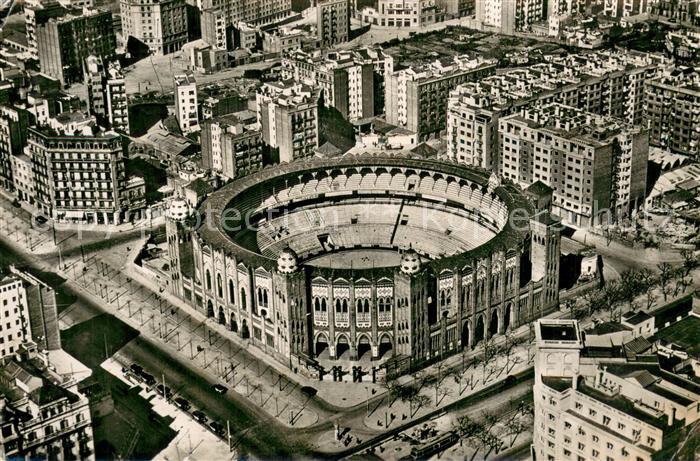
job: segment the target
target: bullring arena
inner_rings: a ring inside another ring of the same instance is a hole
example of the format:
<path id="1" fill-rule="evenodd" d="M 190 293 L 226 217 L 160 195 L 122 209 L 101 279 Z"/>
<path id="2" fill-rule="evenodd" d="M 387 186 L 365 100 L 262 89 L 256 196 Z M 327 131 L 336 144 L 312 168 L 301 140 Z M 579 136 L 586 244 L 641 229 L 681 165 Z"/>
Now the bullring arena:
<path id="1" fill-rule="evenodd" d="M 510 183 L 501 183 L 487 172 L 444 162 L 411 158 L 367 155 L 331 159 L 316 159 L 280 165 L 233 182 L 212 194 L 198 209 L 201 220 L 192 233 L 193 274 L 172 274 L 182 293 L 198 309 L 227 326 L 229 330 L 296 371 L 317 374 L 335 364 L 369 366 L 398 374 L 466 348 L 541 316 L 558 305 L 559 236 L 557 223 L 550 217 L 551 190 L 539 183 L 525 191 Z M 169 226 L 169 243 L 174 245 L 188 237 L 187 225 L 183 222 Z"/>

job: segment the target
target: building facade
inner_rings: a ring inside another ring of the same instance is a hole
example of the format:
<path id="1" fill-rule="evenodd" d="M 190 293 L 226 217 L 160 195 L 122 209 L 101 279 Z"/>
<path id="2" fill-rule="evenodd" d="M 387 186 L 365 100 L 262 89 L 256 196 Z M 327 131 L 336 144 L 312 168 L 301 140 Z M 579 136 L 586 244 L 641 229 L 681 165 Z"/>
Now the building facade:
<path id="1" fill-rule="evenodd" d="M 485 26 L 495 28 L 500 32 L 506 34 L 512 34 L 517 31 L 527 31 L 532 24 L 542 21 L 544 19 L 544 15 L 546 0 L 484 0 L 475 2 L 476 20 Z"/>
<path id="2" fill-rule="evenodd" d="M 153 53 L 160 54 L 169 54 L 179 51 L 188 40 L 188 18 L 185 0 L 161 0 L 154 2 L 147 0 L 120 0 L 120 9 L 122 21 L 122 29 L 124 38 L 133 37 L 146 44 Z"/>
<path id="3" fill-rule="evenodd" d="M 198 105 L 198 98 L 196 81 L 193 75 L 189 74 L 174 75 L 175 87 L 175 96 L 176 116 L 178 120 L 181 131 L 185 134 L 199 130 Z"/>
<path id="4" fill-rule="evenodd" d="M 311 85 L 318 85 L 323 93 L 324 105 L 336 108 L 347 120 L 354 121 L 374 116 L 378 100 L 383 98 L 384 84 L 385 56 L 381 49 L 367 49 L 331 52 L 323 56 L 319 53 L 309 53 L 299 50 L 289 53 L 282 58 L 282 78 L 292 79 Z"/>
<path id="5" fill-rule="evenodd" d="M 302 369 L 323 353 L 332 360 L 342 356 L 355 360 L 368 353 L 375 360 L 391 349 L 397 359 L 385 362 L 386 374 L 402 374 L 433 358 L 455 352 L 520 325 L 551 310 L 558 301 L 559 229 L 546 208 L 535 211 L 534 203 L 549 203 L 547 196 L 531 201 L 512 185 L 501 185 L 494 175 L 436 161 L 383 157 L 345 157 L 338 159 L 289 163 L 236 181 L 211 195 L 199 209 L 215 210 L 212 215 L 228 215 L 222 208 L 233 202 L 245 219 L 258 223 L 256 250 L 237 237 L 237 232 L 248 233 L 244 228 L 229 234 L 218 224 L 202 226 L 194 232 L 172 232 L 173 242 L 181 241 L 184 234 L 191 235 L 193 252 L 192 277 L 183 279 L 181 296 L 205 313 L 289 367 Z M 345 205 L 365 209 L 378 197 L 389 197 L 393 194 L 448 194 L 457 206 L 454 210 L 440 208 L 447 213 L 479 206 L 487 230 L 465 216 L 463 235 L 476 239 L 468 246 L 436 237 L 429 229 L 420 240 L 404 238 L 417 232 L 412 210 L 422 199 L 405 206 L 406 222 L 383 224 L 394 218 L 390 203 L 372 220 L 341 211 Z M 356 247 L 390 248 L 403 252 L 396 262 L 385 267 L 326 267 L 306 261 L 328 249 L 349 251 Z M 510 228 L 500 234 L 497 229 L 506 222 L 509 208 L 517 206 L 539 216 L 525 230 Z M 301 204 L 321 200 L 313 206 L 321 214 L 314 219 Z M 247 213 L 257 209 L 261 216 L 279 216 L 262 223 Z M 452 244 L 461 249 L 448 256 L 443 255 Z M 324 205 L 327 196 L 332 196 L 332 204 Z M 337 216 L 334 223 L 323 217 Z M 278 232 L 278 221 L 286 230 Z M 392 236 L 392 227 L 400 226 Z"/>
<path id="6" fill-rule="evenodd" d="M 121 71 L 121 67 L 117 61 L 112 61 L 105 65 L 100 58 L 91 55 L 86 61 L 86 79 L 88 94 L 88 107 L 91 114 L 95 116 L 109 128 L 122 133 L 129 134 L 129 125 L 128 104 L 124 78 Z"/>
<path id="7" fill-rule="evenodd" d="M 448 100 L 451 91 L 461 84 L 478 80 L 495 73 L 496 61 L 478 58 L 472 59 L 466 56 L 458 56 L 451 59 L 445 59 L 418 67 L 414 67 L 393 72 L 387 74 L 385 84 L 385 107 L 386 121 L 391 124 L 405 128 L 416 133 L 423 139 L 443 133 L 447 127 L 446 117 Z"/>
<path id="8" fill-rule="evenodd" d="M 349 0 L 324 0 L 317 3 L 317 20 L 316 25 L 318 38 L 322 46 L 328 46 L 346 42 L 350 39 L 350 10 L 351 6 Z"/>
<path id="9" fill-rule="evenodd" d="M 77 391 L 77 385 L 73 380 L 68 381 L 50 368 L 47 355 L 36 352 L 36 347 L 32 345 L 23 346 L 21 359 L 5 358 L 0 365 L 0 385 L 3 391 L 0 401 L 0 409 L 2 413 L 0 437 L 0 456 L 4 459 L 77 459 L 89 461 L 95 460 L 95 451 L 88 398 Z"/>
<path id="10" fill-rule="evenodd" d="M 38 54 L 41 71 L 59 80 L 63 86 L 83 82 L 85 61 L 91 54 L 106 59 L 114 58 L 116 51 L 116 41 L 111 12 L 107 11 L 86 10 L 84 11 L 71 11 L 59 17 L 51 17 L 42 22 L 38 22 L 36 26 L 36 33 Z"/>
<path id="11" fill-rule="evenodd" d="M 256 121 L 254 124 L 246 123 L 237 116 L 233 114 L 208 120 L 202 124 L 201 141 L 202 147 L 202 167 L 229 179 L 233 179 L 247 175 L 262 169 L 263 163 L 263 153 L 265 149 L 260 128 Z"/>
<path id="12" fill-rule="evenodd" d="M 651 144 L 667 148 L 674 152 L 688 155 L 697 160 L 700 156 L 700 73 L 691 69 L 677 68 L 666 72 L 661 76 L 646 82 L 645 91 L 645 115 L 648 125 Z"/>
<path id="13" fill-rule="evenodd" d="M 128 198 L 127 191 L 128 179 L 126 175 L 124 153 L 121 136 L 113 132 L 89 134 L 62 135 L 47 127 L 34 127 L 29 129 L 28 145 L 26 151 L 31 159 L 34 174 L 35 200 L 37 207 L 53 219 L 101 224 L 118 224 L 138 217 L 145 206 L 145 197 Z"/>
<path id="14" fill-rule="evenodd" d="M 463 84 L 450 93 L 447 111 L 447 156 L 456 161 L 489 169 L 500 167 L 499 154 L 501 150 L 497 133 L 499 118 L 516 112 L 521 108 L 537 103 L 545 104 L 559 103 L 601 115 L 618 118 L 631 125 L 640 125 L 644 124 L 645 100 L 645 82 L 658 75 L 660 62 L 654 57 L 638 53 L 606 52 L 570 55 L 532 66 L 481 79 L 477 82 Z"/>
<path id="15" fill-rule="evenodd" d="M 22 279 L 11 274 L 0 279 L 0 313 L 2 317 L 0 321 L 2 328 L 0 332 L 0 357 L 4 358 L 12 355 L 18 352 L 22 343 L 32 339 L 29 321 L 29 314 L 27 296 Z"/>
<path id="16" fill-rule="evenodd" d="M 536 327 L 537 350 L 535 360 L 533 458 L 547 460 L 572 459 L 629 459 L 648 461 L 655 459 L 667 459 L 667 455 L 658 458 L 657 453 L 665 448 L 670 455 L 678 444 L 669 441 L 668 435 L 698 420 L 697 406 L 700 399 L 700 388 L 694 383 L 662 369 L 656 355 L 617 356 L 609 337 L 607 351 L 591 346 L 588 335 L 584 336 L 575 320 L 548 320 L 539 320 Z"/>
<path id="17" fill-rule="evenodd" d="M 315 150 L 318 146 L 319 132 L 318 102 L 319 89 L 290 81 L 279 81 L 264 84 L 256 95 L 257 109 L 257 118 L 260 125 L 264 142 L 272 148 L 279 149 L 279 162 L 289 162 L 299 159 L 313 156 Z"/>
<path id="18" fill-rule="evenodd" d="M 0 186 L 11 191 L 14 187 L 14 180 L 12 160 L 15 155 L 21 154 L 23 147 L 26 142 L 26 129 L 28 125 L 28 113 L 24 110 L 6 106 L 0 106 Z"/>
<path id="19" fill-rule="evenodd" d="M 364 23 L 382 27 L 403 28 L 418 28 L 427 26 L 444 20 L 444 13 L 437 5 L 436 0 L 378 0 L 377 8 L 371 7 L 363 8 L 359 13 L 360 20 Z"/>
<path id="20" fill-rule="evenodd" d="M 606 223 L 608 219 L 626 215 L 644 204 L 648 155 L 648 133 L 640 127 L 626 125 L 612 118 L 599 116 L 567 106 L 554 104 L 545 106 L 525 108 L 518 113 L 499 119 L 499 136 L 502 149 L 499 169 L 502 176 L 520 184 L 528 185 L 541 181 L 554 189 L 553 210 L 567 222 L 579 226 L 589 226 Z"/>

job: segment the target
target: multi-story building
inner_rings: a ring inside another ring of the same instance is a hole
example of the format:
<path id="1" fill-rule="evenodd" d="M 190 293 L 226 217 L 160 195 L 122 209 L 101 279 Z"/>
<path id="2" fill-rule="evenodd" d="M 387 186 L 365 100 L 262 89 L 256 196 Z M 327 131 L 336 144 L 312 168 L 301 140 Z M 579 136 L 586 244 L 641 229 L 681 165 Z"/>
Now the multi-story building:
<path id="1" fill-rule="evenodd" d="M 694 25 L 698 25 L 700 18 L 700 0 L 658 0 L 651 5 L 652 15 L 656 17 L 661 17 L 684 24 Z"/>
<path id="2" fill-rule="evenodd" d="M 116 51 L 116 41 L 111 12 L 107 11 L 86 10 L 78 11 L 71 10 L 58 17 L 50 17 L 42 21 L 37 21 L 36 28 L 36 34 L 39 62 L 41 71 L 59 80 L 64 86 L 83 81 L 85 61 L 89 55 L 93 55 L 106 59 L 114 58 Z"/>
<path id="3" fill-rule="evenodd" d="M 236 113 L 207 120 L 202 125 L 201 139 L 202 149 L 202 167 L 211 170 L 224 177 L 231 179 L 244 176 L 262 169 L 264 145 L 260 129 L 254 114 L 252 120 L 247 120 Z"/>
<path id="4" fill-rule="evenodd" d="M 472 59 L 467 56 L 455 56 L 424 65 L 387 73 L 385 84 L 385 107 L 386 121 L 391 124 L 405 128 L 418 134 L 421 139 L 444 132 L 447 126 L 446 120 L 447 104 L 450 92 L 461 84 L 478 80 L 495 73 L 496 60 L 478 58 Z"/>
<path id="5" fill-rule="evenodd" d="M 321 88 L 325 105 L 336 108 L 346 119 L 353 121 L 376 115 L 375 110 L 377 97 L 382 98 L 384 93 L 383 82 L 385 56 L 381 49 L 368 48 L 356 50 L 331 52 L 324 57 L 319 53 L 312 54 L 299 50 L 291 52 L 282 58 L 282 77 L 286 79 L 292 79 L 309 84 L 316 84 Z"/>
<path id="6" fill-rule="evenodd" d="M 10 357 L 0 361 L 0 411 L 3 415 L 0 419 L 0 456 L 4 459 L 79 459 L 89 461 L 96 459 L 88 398 L 77 390 L 77 383 L 71 378 L 67 379 L 55 371 L 54 365 L 50 365 L 46 354 L 37 352 L 35 345 L 29 344 L 23 346 L 18 358 Z"/>
<path id="7" fill-rule="evenodd" d="M 367 7 L 362 9 L 359 14 L 362 22 L 367 24 L 371 24 L 383 27 L 410 28 L 418 28 L 427 26 L 444 20 L 444 12 L 437 5 L 436 0 L 378 0 L 377 8 L 371 7 Z"/>
<path id="8" fill-rule="evenodd" d="M 18 300 L 19 310 L 27 315 L 24 323 L 28 323 L 30 335 L 22 335 L 27 340 L 31 339 L 34 344 L 39 346 L 41 350 L 52 351 L 62 349 L 58 316 L 58 308 L 56 295 L 53 289 L 33 275 L 10 266 L 9 273 L 4 280 L 8 282 L 15 280 L 20 282 L 22 286 Z"/>
<path id="9" fill-rule="evenodd" d="M 664 72 L 662 76 L 646 81 L 645 116 L 649 129 L 650 144 L 668 148 L 673 152 L 685 154 L 700 160 L 700 73 L 690 68 L 675 68 Z"/>
<path id="10" fill-rule="evenodd" d="M 570 16 L 582 12 L 586 5 L 586 0 L 547 0 L 546 6 L 547 18 L 555 17 Z"/>
<path id="11" fill-rule="evenodd" d="M 34 178 L 31 159 L 28 155 L 22 152 L 11 156 L 12 174 L 14 191 L 18 199 L 33 204 L 35 195 Z"/>
<path id="12" fill-rule="evenodd" d="M 653 0 L 605 0 L 603 13 L 607 16 L 618 18 L 623 18 L 648 13 L 650 12 L 654 3 L 657 3 Z"/>
<path id="13" fill-rule="evenodd" d="M 317 20 L 316 25 L 318 38 L 322 46 L 327 46 L 347 42 L 350 37 L 350 0 L 322 0 L 316 4 L 317 12 Z"/>
<path id="14" fill-rule="evenodd" d="M 28 341 L 32 339 L 29 323 L 29 317 L 27 297 L 22 279 L 14 275 L 10 274 L 0 279 L 0 326 L 3 328 L 0 331 L 0 359 L 13 354 L 19 351 L 19 347 L 24 341 Z"/>
<path id="15" fill-rule="evenodd" d="M 297 159 L 309 157 L 314 155 L 314 150 L 318 147 L 319 133 L 318 103 L 319 95 L 319 89 L 307 85 L 290 81 L 266 82 L 256 94 L 257 110 L 257 118 L 261 128 L 263 140 L 271 147 L 279 150 L 279 161 L 284 162 L 290 162 Z"/>
<path id="16" fill-rule="evenodd" d="M 281 21 L 290 16 L 292 9 L 292 0 L 249 0 L 245 1 L 235 0 L 198 0 L 198 7 L 201 11 L 201 20 L 202 38 L 210 45 L 230 50 L 237 45 L 234 39 L 235 28 L 239 28 L 239 23 L 244 23 L 248 26 L 261 26 L 273 24 Z"/>
<path id="17" fill-rule="evenodd" d="M 29 128 L 28 145 L 26 151 L 31 159 L 34 176 L 35 202 L 39 209 L 54 219 L 102 224 L 117 224 L 138 217 L 145 206 L 145 197 L 128 197 L 129 181 L 126 175 L 124 153 L 121 136 L 114 132 L 99 132 L 95 135 L 91 127 L 74 134 L 60 134 L 53 129 L 43 126 Z"/>
<path id="18" fill-rule="evenodd" d="M 24 6 L 25 23 L 27 44 L 30 54 L 33 59 L 39 59 L 37 33 L 37 25 L 42 24 L 52 18 L 58 18 L 66 14 L 66 10 L 62 5 L 57 2 L 48 2 L 44 3 L 38 2 L 27 2 Z"/>
<path id="19" fill-rule="evenodd" d="M 194 76 L 190 74 L 183 74 L 174 76 L 175 86 L 175 98 L 176 116 L 178 120 L 180 128 L 183 133 L 190 133 L 199 129 L 198 111 L 198 99 L 196 82 Z"/>
<path id="20" fill-rule="evenodd" d="M 105 66 L 100 58 L 91 55 L 86 61 L 86 79 L 88 94 L 88 105 L 90 112 L 111 129 L 128 134 L 129 128 L 128 105 L 124 78 L 118 61 L 111 61 Z"/>
<path id="21" fill-rule="evenodd" d="M 528 30 L 531 25 L 544 19 L 544 13 L 546 0 L 484 0 L 480 1 L 476 1 L 476 20 L 482 24 L 482 25 L 498 29 L 501 33 L 508 34 L 512 34 L 517 31 L 523 31 Z"/>
<path id="22" fill-rule="evenodd" d="M 120 0 L 120 9 L 122 21 L 122 29 L 125 39 L 131 36 L 146 44 L 153 53 L 160 54 L 169 54 L 179 51 L 188 39 L 188 18 L 185 0 Z"/>
<path id="23" fill-rule="evenodd" d="M 535 332 L 537 348 L 535 362 L 533 458 L 539 460 L 584 459 L 616 460 L 621 459 L 644 461 L 668 458 L 680 445 L 670 436 L 698 420 L 697 408 L 700 401 L 700 387 L 696 383 L 661 368 L 657 356 L 620 352 L 623 348 L 610 346 L 616 343 L 607 337 L 607 347 L 603 347 L 604 341 L 593 342 L 591 337 L 579 330 L 578 321 L 545 319 L 537 321 Z M 659 452 L 667 454 L 659 457 Z"/>
<path id="24" fill-rule="evenodd" d="M 445 15 L 445 19 L 450 19 L 473 15 L 475 11 L 475 6 L 476 0 L 436 0 L 437 7 L 443 11 Z"/>
<path id="25" fill-rule="evenodd" d="M 541 181 L 554 189 L 553 210 L 565 220 L 577 226 L 586 226 L 604 223 L 606 219 L 627 214 L 644 203 L 648 154 L 648 135 L 642 127 L 627 125 L 614 118 L 601 116 L 559 104 L 532 106 L 521 109 L 519 113 L 504 117 L 499 120 L 499 132 L 501 149 L 500 172 L 502 176 L 522 185 L 528 185 Z"/>
<path id="26" fill-rule="evenodd" d="M 28 111 L 7 106 L 0 106 L 0 184 L 3 188 L 11 190 L 14 186 L 12 162 L 13 156 L 21 153 L 26 141 L 26 129 L 28 125 Z"/>
<path id="27" fill-rule="evenodd" d="M 450 95 L 447 112 L 448 157 L 459 162 L 489 168 L 499 168 L 499 139 L 497 135 L 498 119 L 535 102 L 564 104 L 602 115 L 615 117 L 636 125 L 642 124 L 644 119 L 644 82 L 658 74 L 659 70 L 657 58 L 637 53 L 599 52 L 587 54 L 573 55 L 554 59 L 549 62 L 507 72 L 462 85 L 454 90 Z"/>

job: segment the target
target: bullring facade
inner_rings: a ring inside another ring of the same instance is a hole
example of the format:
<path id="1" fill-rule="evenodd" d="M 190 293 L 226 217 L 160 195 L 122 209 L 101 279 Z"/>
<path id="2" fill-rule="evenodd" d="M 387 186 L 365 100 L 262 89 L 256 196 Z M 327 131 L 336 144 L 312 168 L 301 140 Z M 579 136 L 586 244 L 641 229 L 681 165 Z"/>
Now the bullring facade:
<path id="1" fill-rule="evenodd" d="M 502 183 L 487 172 L 446 162 L 365 155 L 328 160 L 316 159 L 280 165 L 230 183 L 210 196 L 198 209 L 199 221 L 182 219 L 182 213 L 173 213 L 168 221 L 173 290 L 196 307 L 291 368 L 310 363 L 321 354 L 331 359 L 383 359 L 393 356 L 414 366 L 454 352 L 528 322 L 555 308 L 558 302 L 559 238 L 557 222 L 550 217 L 551 191 L 541 187 L 523 191 L 511 183 Z M 191 258 L 179 254 L 191 240 Z M 186 269 L 180 259 L 191 261 L 192 269 Z"/>

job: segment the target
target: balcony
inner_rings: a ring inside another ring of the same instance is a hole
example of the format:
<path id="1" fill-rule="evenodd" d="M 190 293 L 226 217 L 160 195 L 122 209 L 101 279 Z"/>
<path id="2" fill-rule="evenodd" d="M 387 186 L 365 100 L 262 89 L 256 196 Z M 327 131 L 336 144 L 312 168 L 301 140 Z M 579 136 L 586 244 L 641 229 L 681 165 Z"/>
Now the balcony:
<path id="1" fill-rule="evenodd" d="M 335 326 L 341 328 L 346 328 L 350 326 L 349 316 L 349 312 L 336 312 L 335 315 Z"/>

